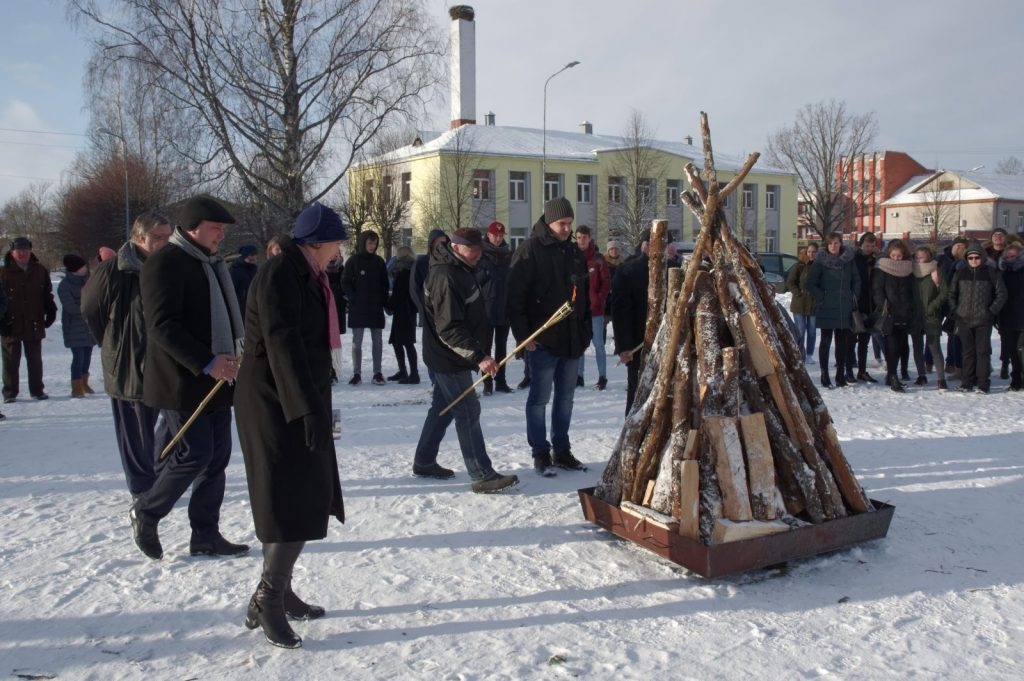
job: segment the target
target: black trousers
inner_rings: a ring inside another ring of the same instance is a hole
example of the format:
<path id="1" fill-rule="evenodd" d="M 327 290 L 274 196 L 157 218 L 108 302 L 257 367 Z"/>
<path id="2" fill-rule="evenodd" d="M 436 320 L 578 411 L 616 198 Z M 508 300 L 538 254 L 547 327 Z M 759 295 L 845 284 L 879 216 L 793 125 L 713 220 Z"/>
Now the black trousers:
<path id="1" fill-rule="evenodd" d="M 188 506 L 189 521 L 194 533 L 205 536 L 219 529 L 219 515 L 225 489 L 225 470 L 229 462 L 232 447 L 231 426 L 232 421 L 231 408 L 227 407 L 207 412 L 200 415 L 164 461 L 156 463 L 156 479 L 150 489 L 138 498 L 135 506 L 137 514 L 150 520 L 156 522 L 168 515 L 176 503 L 191 485 L 192 491 Z M 161 410 L 158 424 L 155 451 L 157 455 L 192 414 L 171 410 Z"/>
<path id="2" fill-rule="evenodd" d="M 148 406 L 142 402 L 111 398 L 116 439 L 129 491 L 134 496 L 138 496 L 151 488 L 156 478 L 154 465 L 159 453 L 154 451 L 155 443 L 155 431 L 159 410 Z"/>
<path id="3" fill-rule="evenodd" d="M 830 348 L 834 335 L 836 364 L 836 376 L 845 375 L 852 371 L 852 351 L 854 334 L 848 329 L 819 329 L 821 337 L 819 344 L 819 364 L 822 377 L 829 376 L 829 360 Z M 858 337 L 863 336 L 868 340 L 871 334 L 857 334 Z M 865 343 L 865 354 L 867 347 Z"/>
<path id="4" fill-rule="evenodd" d="M 887 377 L 898 377 L 900 374 L 899 365 L 905 355 L 909 352 L 908 343 L 908 326 L 897 326 L 890 333 L 884 336 L 885 342 L 884 352 L 887 370 Z"/>
<path id="5" fill-rule="evenodd" d="M 642 351 L 633 354 L 632 360 L 627 365 L 627 393 L 625 413 L 628 415 L 633 404 L 638 386 L 639 378 L 645 357 Z"/>
<path id="6" fill-rule="evenodd" d="M 20 373 L 20 367 L 23 346 L 28 372 L 29 393 L 34 396 L 44 393 L 41 340 L 22 340 L 11 338 L 5 338 L 2 342 L 3 386 L 2 393 L 5 398 L 17 397 L 19 393 Z"/>
<path id="7" fill-rule="evenodd" d="M 961 384 L 965 387 L 980 387 L 986 389 L 990 386 L 990 379 L 989 375 L 991 354 L 991 340 L 992 324 L 987 324 L 976 327 L 958 328 L 957 332 L 961 342 L 962 350 L 962 363 Z"/>
<path id="8" fill-rule="evenodd" d="M 497 362 L 505 357 L 507 353 L 507 344 L 510 331 L 510 325 L 489 326 L 487 345 L 488 352 L 493 346 L 494 350 L 492 356 Z M 502 364 L 495 377 L 496 381 L 500 383 L 506 383 L 506 365 Z"/>

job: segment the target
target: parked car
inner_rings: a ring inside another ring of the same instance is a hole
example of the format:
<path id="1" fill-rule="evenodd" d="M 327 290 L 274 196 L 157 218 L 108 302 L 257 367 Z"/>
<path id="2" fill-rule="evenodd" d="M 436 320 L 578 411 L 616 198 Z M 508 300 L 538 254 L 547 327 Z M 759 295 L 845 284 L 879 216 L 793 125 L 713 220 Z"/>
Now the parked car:
<path id="1" fill-rule="evenodd" d="M 782 293 L 786 291 L 786 278 L 789 271 L 798 261 L 797 256 L 791 254 L 781 253 L 754 253 L 755 257 L 761 265 L 764 271 L 766 280 L 774 287 L 777 293 Z"/>

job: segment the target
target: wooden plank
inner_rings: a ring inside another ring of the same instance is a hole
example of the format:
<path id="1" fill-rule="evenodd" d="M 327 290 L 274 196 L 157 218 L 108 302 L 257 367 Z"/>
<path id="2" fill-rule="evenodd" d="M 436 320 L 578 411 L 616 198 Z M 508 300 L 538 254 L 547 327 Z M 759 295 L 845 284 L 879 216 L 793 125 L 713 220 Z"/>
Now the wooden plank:
<path id="1" fill-rule="evenodd" d="M 656 484 L 654 480 L 650 480 L 647 485 L 643 497 L 641 505 L 649 508 L 654 489 Z"/>
<path id="2" fill-rule="evenodd" d="M 623 514 L 628 515 L 635 519 L 634 525 L 638 525 L 641 523 L 649 523 L 674 533 L 678 533 L 679 522 L 670 516 L 665 515 L 653 510 L 633 503 L 628 501 L 623 501 L 620 505 L 620 510 Z"/>
<path id="3" fill-rule="evenodd" d="M 696 429 L 690 429 L 688 434 L 683 454 L 683 460 L 694 460 L 698 459 L 700 450 L 699 447 L 699 431 Z"/>
<path id="4" fill-rule="evenodd" d="M 687 459 L 681 462 L 680 471 L 681 509 L 679 529 L 679 534 L 696 541 L 699 537 L 699 462 L 695 459 Z"/>
<path id="5" fill-rule="evenodd" d="M 715 525 L 712 537 L 713 544 L 720 544 L 787 532 L 791 529 L 787 524 L 779 520 L 767 521 L 756 521 L 736 522 L 725 519 L 715 520 Z"/>
<path id="6" fill-rule="evenodd" d="M 723 515 L 727 519 L 739 521 L 752 520 L 753 516 L 751 510 L 745 464 L 741 442 L 735 418 L 715 416 L 706 416 L 702 424 L 714 456 L 715 472 L 717 476 L 722 497 Z"/>
<path id="7" fill-rule="evenodd" d="M 778 516 L 776 478 L 772 450 L 763 413 L 754 413 L 738 417 L 747 463 L 747 472 L 749 483 L 751 507 L 754 518 L 758 520 L 775 520 Z"/>
<path id="8" fill-rule="evenodd" d="M 775 372 L 771 357 L 762 337 L 757 331 L 755 322 L 751 314 L 747 312 L 740 315 L 740 323 L 755 372 L 758 377 L 765 377 Z"/>

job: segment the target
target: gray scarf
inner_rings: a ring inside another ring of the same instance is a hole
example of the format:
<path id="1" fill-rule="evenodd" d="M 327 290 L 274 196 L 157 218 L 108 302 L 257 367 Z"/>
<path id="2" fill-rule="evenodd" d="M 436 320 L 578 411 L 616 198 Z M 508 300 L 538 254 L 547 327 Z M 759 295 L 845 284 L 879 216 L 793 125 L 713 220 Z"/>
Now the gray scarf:
<path id="1" fill-rule="evenodd" d="M 201 263 L 209 284 L 211 317 L 211 350 L 214 355 L 225 354 L 237 356 L 241 354 L 243 324 L 229 271 L 221 257 L 216 255 L 209 255 L 182 233 L 180 229 L 175 229 L 170 238 L 170 243 L 174 244 Z"/>

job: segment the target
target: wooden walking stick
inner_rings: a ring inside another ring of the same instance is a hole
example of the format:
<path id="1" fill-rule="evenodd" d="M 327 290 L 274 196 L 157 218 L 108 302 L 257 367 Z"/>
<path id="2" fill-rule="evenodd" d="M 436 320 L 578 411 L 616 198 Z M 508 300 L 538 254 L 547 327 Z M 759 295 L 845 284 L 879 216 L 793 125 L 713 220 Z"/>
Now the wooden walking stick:
<path id="1" fill-rule="evenodd" d="M 546 322 L 498 362 L 499 368 L 505 364 L 527 345 L 543 332 L 569 316 L 572 311 L 572 303 L 575 298 L 575 288 L 572 300 L 566 302 L 556 310 Z M 490 375 L 484 374 L 440 412 L 438 416 L 444 415 L 471 392 Z"/>
<path id="2" fill-rule="evenodd" d="M 160 462 L 165 459 L 173 448 L 181 439 L 187 431 L 224 384 L 229 383 L 228 379 L 219 379 L 213 387 L 200 403 L 192 414 L 162 451 L 159 458 Z M 239 358 L 238 365 L 240 366 L 241 362 L 241 358 Z"/>

